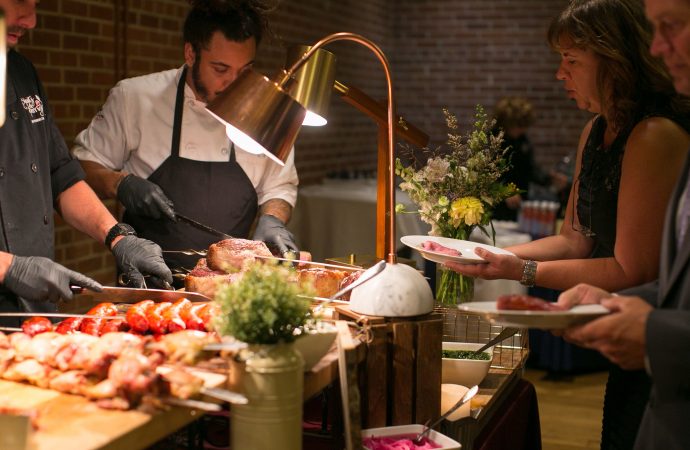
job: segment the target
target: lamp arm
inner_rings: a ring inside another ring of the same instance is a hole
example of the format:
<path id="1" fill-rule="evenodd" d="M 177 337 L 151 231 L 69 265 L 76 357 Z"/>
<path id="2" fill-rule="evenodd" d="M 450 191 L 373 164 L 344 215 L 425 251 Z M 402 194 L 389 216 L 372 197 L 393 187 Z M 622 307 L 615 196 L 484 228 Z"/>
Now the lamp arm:
<path id="1" fill-rule="evenodd" d="M 339 32 L 324 37 L 315 44 L 285 72 L 278 84 L 282 89 L 292 76 L 312 55 L 318 49 L 332 42 L 343 40 L 354 41 L 370 49 L 377 57 L 383 66 L 386 78 L 388 94 L 387 126 L 388 150 L 386 160 L 388 170 L 386 208 L 386 215 L 388 219 L 388 253 L 385 260 L 391 264 L 396 264 L 395 243 L 395 219 L 394 215 L 395 197 L 394 181 L 395 177 L 394 142 L 394 108 L 393 85 L 390 66 L 384 53 L 374 42 L 360 35 L 347 32 Z"/>

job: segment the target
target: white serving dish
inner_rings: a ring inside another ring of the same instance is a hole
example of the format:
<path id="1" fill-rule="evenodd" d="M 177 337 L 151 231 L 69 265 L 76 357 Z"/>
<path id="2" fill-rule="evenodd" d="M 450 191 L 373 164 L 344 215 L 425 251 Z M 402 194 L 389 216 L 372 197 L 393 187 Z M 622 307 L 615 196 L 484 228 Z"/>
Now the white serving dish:
<path id="1" fill-rule="evenodd" d="M 403 425 L 366 429 L 362 430 L 362 438 L 373 437 L 386 437 L 411 435 L 415 435 L 423 431 L 424 426 L 420 424 L 413 424 L 409 425 Z M 437 450 L 457 450 L 461 449 L 461 444 L 447 436 L 434 430 L 431 430 L 428 436 L 430 440 L 440 446 Z"/>
<path id="2" fill-rule="evenodd" d="M 325 322 L 317 322 L 315 329 L 307 329 L 305 333 L 299 337 L 294 342 L 294 347 L 302 356 L 304 360 L 304 371 L 309 371 L 317 364 L 330 349 L 337 335 L 337 328 L 333 324 Z"/>
<path id="3" fill-rule="evenodd" d="M 467 392 L 469 388 L 465 386 L 456 384 L 447 384 L 441 384 L 441 407 L 440 414 L 443 415 L 457 403 Z M 455 421 L 465 417 L 469 417 L 471 412 L 471 401 L 468 401 L 447 417 L 446 420 L 454 422 Z"/>
<path id="4" fill-rule="evenodd" d="M 484 351 L 492 356 L 489 360 L 458 359 L 454 358 L 442 358 L 442 383 L 456 384 L 469 387 L 480 384 L 487 374 L 493 359 L 493 346 Z M 442 342 L 442 350 L 476 350 L 483 346 L 483 343 Z"/>

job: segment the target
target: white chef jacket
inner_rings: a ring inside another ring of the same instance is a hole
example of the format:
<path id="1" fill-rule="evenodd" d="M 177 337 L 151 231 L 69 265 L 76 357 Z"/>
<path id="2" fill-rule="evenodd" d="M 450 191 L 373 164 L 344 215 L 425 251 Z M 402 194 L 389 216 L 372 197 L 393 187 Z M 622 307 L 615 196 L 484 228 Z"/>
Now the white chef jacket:
<path id="1" fill-rule="evenodd" d="M 182 68 L 121 80 L 111 90 L 105 104 L 92 120 L 89 126 L 76 137 L 72 153 L 79 160 L 96 162 L 112 170 L 123 170 L 146 179 L 170 156 L 177 84 L 182 73 Z M 190 86 L 185 83 L 183 113 L 179 154 L 183 158 L 200 161 L 220 162 L 229 161 L 231 144 L 225 133 L 225 127 L 207 112 L 205 103 L 197 100 Z M 281 199 L 294 206 L 296 202 L 298 178 L 294 162 L 294 147 L 283 167 L 264 155 L 255 155 L 245 151 L 235 145 L 237 162 L 247 175 L 256 190 L 259 206 L 271 199 Z M 193 180 L 181 180 L 181 182 L 193 182 Z"/>

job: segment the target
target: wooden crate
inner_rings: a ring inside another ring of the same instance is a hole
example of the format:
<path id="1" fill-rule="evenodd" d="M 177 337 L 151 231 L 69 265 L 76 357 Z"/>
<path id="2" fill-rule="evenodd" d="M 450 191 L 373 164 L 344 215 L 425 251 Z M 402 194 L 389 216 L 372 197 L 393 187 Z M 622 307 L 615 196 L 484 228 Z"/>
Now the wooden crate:
<path id="1" fill-rule="evenodd" d="M 366 359 L 361 366 L 359 376 L 361 399 L 363 428 L 422 423 L 437 417 L 440 410 L 441 384 L 441 348 L 443 329 L 443 320 L 441 314 L 431 314 L 410 318 L 389 318 L 365 316 L 353 312 L 346 306 L 338 306 L 336 310 L 336 319 L 354 321 L 362 325 L 369 334 Z"/>

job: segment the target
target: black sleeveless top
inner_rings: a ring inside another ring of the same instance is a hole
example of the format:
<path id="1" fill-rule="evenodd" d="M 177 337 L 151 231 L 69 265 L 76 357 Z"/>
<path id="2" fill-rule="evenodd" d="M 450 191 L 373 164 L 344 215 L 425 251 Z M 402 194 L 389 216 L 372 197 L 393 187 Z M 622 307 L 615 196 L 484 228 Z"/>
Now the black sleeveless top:
<path id="1" fill-rule="evenodd" d="M 672 120 L 690 133 L 690 119 L 672 114 L 669 107 L 654 106 L 643 109 L 644 112 L 635 119 L 630 126 L 620 132 L 608 149 L 602 146 L 607 123 L 603 116 L 599 116 L 595 119 L 583 151 L 580 173 L 577 182 L 578 201 L 576 210 L 580 225 L 579 231 L 593 239 L 595 244 L 590 257 L 595 258 L 613 257 L 616 238 L 617 206 L 623 156 L 628 138 L 633 128 L 641 121 L 650 117 L 665 117 Z"/>

